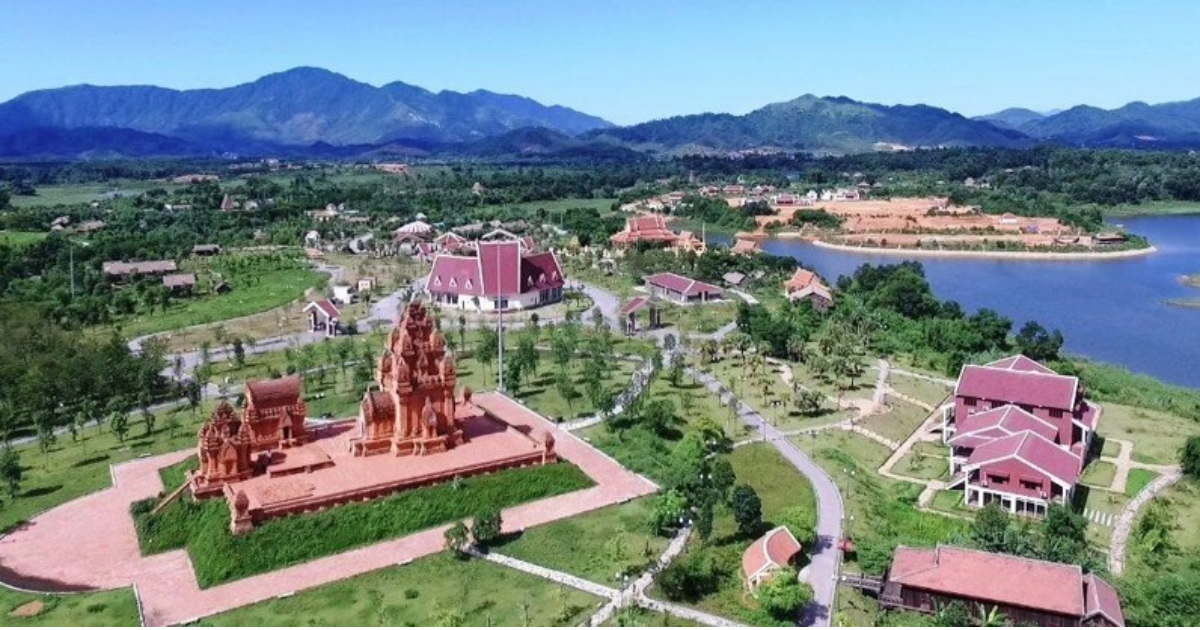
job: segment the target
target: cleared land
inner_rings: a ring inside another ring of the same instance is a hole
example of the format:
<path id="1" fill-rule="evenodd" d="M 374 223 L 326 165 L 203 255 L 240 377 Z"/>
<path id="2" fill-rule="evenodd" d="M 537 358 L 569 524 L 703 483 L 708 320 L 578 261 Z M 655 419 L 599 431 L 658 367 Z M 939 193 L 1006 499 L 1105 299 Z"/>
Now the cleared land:
<path id="1" fill-rule="evenodd" d="M 531 575 L 481 560 L 460 560 L 448 553 L 440 553 L 400 566 L 387 568 L 300 592 L 290 597 L 262 602 L 203 619 L 196 625 L 207 626 L 466 626 L 577 626 L 602 602 L 593 596 L 554 584 Z"/>
<path id="2" fill-rule="evenodd" d="M 1116 467 L 1112 464 L 1102 461 L 1094 461 L 1087 466 L 1082 477 L 1082 482 L 1096 488 L 1109 488 L 1114 480 L 1116 473 Z"/>
<path id="3" fill-rule="evenodd" d="M 916 430 L 929 415 L 929 412 L 906 401 L 892 399 L 887 402 L 888 410 L 883 413 L 867 417 L 857 424 L 871 431 L 898 443 L 903 441 Z"/>
<path id="4" fill-rule="evenodd" d="M 1178 455 L 1188 436 L 1194 434 L 1197 429 L 1196 422 L 1170 414 L 1106 402 L 1100 422 L 1100 430 L 1105 437 L 1123 439 L 1134 443 L 1132 459 L 1144 463 L 1168 465 L 1178 463 Z"/>
<path id="5" fill-rule="evenodd" d="M 35 232 L 9 231 L 5 230 L 0 232 L 0 244 L 6 245 L 12 247 L 22 247 L 42 241 L 47 237 L 47 233 Z"/>

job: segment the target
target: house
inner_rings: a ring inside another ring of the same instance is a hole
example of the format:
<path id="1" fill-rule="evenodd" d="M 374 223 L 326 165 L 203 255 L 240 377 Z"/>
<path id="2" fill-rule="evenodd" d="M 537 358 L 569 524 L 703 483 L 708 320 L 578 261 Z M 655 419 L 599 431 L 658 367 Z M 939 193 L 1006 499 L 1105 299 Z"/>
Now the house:
<path id="1" fill-rule="evenodd" d="M 806 301 L 810 303 L 813 309 L 819 312 L 824 312 L 833 304 L 833 297 L 831 291 L 819 282 L 814 282 L 797 291 L 787 294 L 787 298 L 790 302 L 795 303 Z"/>
<path id="2" fill-rule="evenodd" d="M 194 274 L 188 273 L 182 274 L 170 274 L 163 276 L 162 281 L 163 286 L 173 293 L 180 293 L 184 294 L 191 293 L 194 289 L 196 285 L 196 278 Z"/>
<path id="3" fill-rule="evenodd" d="M 50 225 L 50 230 L 55 231 L 61 231 L 71 224 L 71 220 L 69 216 L 59 216 L 52 221 Z"/>
<path id="4" fill-rule="evenodd" d="M 334 302 L 346 305 L 352 304 L 355 300 L 355 288 L 350 285 L 334 285 L 332 288 Z"/>
<path id="5" fill-rule="evenodd" d="M 467 239 L 453 232 L 447 232 L 434 239 L 433 243 L 440 252 L 450 253 L 454 253 L 467 247 L 471 243 Z"/>
<path id="6" fill-rule="evenodd" d="M 505 311 L 527 309 L 561 301 L 565 284 L 565 278 L 555 253 L 528 251 L 521 240 L 478 243 L 475 251 L 468 255 L 439 253 L 434 256 L 430 272 L 425 283 L 425 290 L 430 302 L 445 306 L 484 311 Z"/>
<path id="7" fill-rule="evenodd" d="M 723 291 L 719 287 L 672 273 L 664 272 L 645 277 L 644 282 L 651 296 L 658 297 L 683 305 L 711 302 L 723 298 Z"/>
<path id="8" fill-rule="evenodd" d="M 884 580 L 880 594 L 880 602 L 882 606 L 931 614 L 951 603 L 961 603 L 970 616 L 977 618 L 995 609 L 1011 624 L 1047 627 L 1060 626 L 1123 627 L 1125 623 L 1118 595 L 1113 587 L 1094 574 L 1084 574 L 1082 567 L 939 544 L 934 550 L 900 546 L 896 548 L 891 566 Z"/>
<path id="9" fill-rule="evenodd" d="M 740 272 L 728 272 L 722 276 L 722 278 L 726 284 L 732 287 L 739 287 L 746 281 L 746 275 Z"/>
<path id="10" fill-rule="evenodd" d="M 75 230 L 77 233 L 84 234 L 88 234 L 102 229 L 106 227 L 106 223 L 104 221 L 96 220 L 89 220 L 78 225 Z"/>
<path id="11" fill-rule="evenodd" d="M 102 270 L 105 275 L 115 278 L 126 278 L 136 275 L 162 275 L 177 272 L 177 264 L 172 260 L 161 260 L 157 261 L 142 261 L 136 262 L 110 261 L 102 263 Z"/>
<path id="12" fill-rule="evenodd" d="M 722 188 L 722 193 L 726 195 L 734 196 L 743 195 L 745 192 L 745 187 L 741 185 L 727 185 Z"/>
<path id="13" fill-rule="evenodd" d="M 222 201 L 220 205 L 220 210 L 226 212 L 231 211 L 237 208 L 238 204 L 235 202 L 230 194 L 226 193 L 223 197 Z"/>
<path id="14" fill-rule="evenodd" d="M 311 301 L 302 311 L 309 316 L 310 332 L 316 332 L 323 331 L 327 337 L 337 336 L 340 322 L 340 311 L 332 302 L 326 299 Z"/>
<path id="15" fill-rule="evenodd" d="M 793 561 L 803 548 L 786 526 L 779 526 L 769 531 L 749 545 L 743 554 L 741 563 L 744 582 L 748 590 L 752 590 L 765 581 L 782 572 L 793 570 Z"/>
<path id="16" fill-rule="evenodd" d="M 377 281 L 375 277 L 367 276 L 368 277 L 363 277 L 358 280 L 356 286 L 357 290 L 361 293 L 374 291 L 377 285 Z"/>
<path id="17" fill-rule="evenodd" d="M 983 365 L 964 365 L 953 393 L 953 402 L 943 407 L 943 441 L 948 445 L 952 479 L 948 488 L 963 487 L 965 505 L 979 507 L 995 500 L 1013 513 L 1043 516 L 1051 503 L 1070 504 L 1102 409 L 1084 398 L 1085 391 L 1077 377 L 1062 375 L 1023 355 L 1016 355 Z"/>
<path id="18" fill-rule="evenodd" d="M 424 240 L 432 233 L 433 229 L 431 225 L 421 220 L 416 220 L 402 226 L 394 231 L 394 240 L 401 240 L 415 238 L 419 240 Z"/>
<path id="19" fill-rule="evenodd" d="M 327 204 L 324 209 L 310 211 L 307 213 L 310 218 L 319 223 L 324 223 L 329 222 L 337 218 L 340 214 L 339 209 L 333 204 Z"/>
<path id="20" fill-rule="evenodd" d="M 625 229 L 610 237 L 611 244 L 619 248 L 631 247 L 637 243 L 654 243 L 672 246 L 679 236 L 667 227 L 665 217 L 657 214 L 648 214 L 627 218 Z"/>
<path id="21" fill-rule="evenodd" d="M 221 246 L 217 244 L 201 244 L 193 246 L 192 254 L 196 256 L 213 256 L 221 253 Z"/>
<path id="22" fill-rule="evenodd" d="M 661 306 L 655 298 L 644 296 L 637 296 L 630 300 L 620 309 L 619 313 L 625 334 L 631 335 L 644 329 L 649 330 L 661 327 Z M 638 320 L 639 316 L 644 316 L 644 325 Z"/>
<path id="23" fill-rule="evenodd" d="M 1127 237 L 1123 234 L 1116 232 L 1108 232 L 1095 235 L 1092 242 L 1096 245 L 1105 245 L 1107 246 L 1123 244 L 1127 241 Z"/>
<path id="24" fill-rule="evenodd" d="M 735 243 L 731 248 L 730 253 L 737 255 L 751 255 L 759 252 L 760 250 L 757 242 L 749 239 L 737 239 Z"/>

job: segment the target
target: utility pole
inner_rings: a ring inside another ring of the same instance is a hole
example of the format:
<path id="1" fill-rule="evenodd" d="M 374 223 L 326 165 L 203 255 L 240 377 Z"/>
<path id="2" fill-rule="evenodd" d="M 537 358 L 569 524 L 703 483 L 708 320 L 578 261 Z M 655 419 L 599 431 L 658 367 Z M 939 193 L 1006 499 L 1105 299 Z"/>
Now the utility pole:
<path id="1" fill-rule="evenodd" d="M 72 242 L 69 246 L 69 264 L 71 288 L 71 297 L 72 303 L 75 301 L 76 291 L 73 256 L 74 246 Z"/>

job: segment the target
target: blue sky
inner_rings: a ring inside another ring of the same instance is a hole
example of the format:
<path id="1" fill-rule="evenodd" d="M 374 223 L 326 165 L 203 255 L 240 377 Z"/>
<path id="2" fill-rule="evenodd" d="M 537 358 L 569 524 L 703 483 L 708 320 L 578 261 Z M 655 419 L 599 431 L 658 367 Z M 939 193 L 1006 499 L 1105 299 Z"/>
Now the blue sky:
<path id="1" fill-rule="evenodd" d="M 1016 105 L 1042 110 L 1086 103 L 1111 108 L 1137 99 L 1151 103 L 1200 97 L 1200 4 L 1192 0 L 974 0 L 708 1 L 646 0 L 343 1 L 211 0 L 202 3 L 138 0 L 39 0 L 5 2 L 0 25 L 0 101 L 30 90 L 72 84 L 154 84 L 172 88 L 225 87 L 300 65 L 320 66 L 375 85 L 398 80 L 435 90 L 490 89 L 568 106 L 623 124 L 704 111 L 741 113 L 803 94 L 838 95 L 887 104 L 925 102 L 973 116 Z"/>

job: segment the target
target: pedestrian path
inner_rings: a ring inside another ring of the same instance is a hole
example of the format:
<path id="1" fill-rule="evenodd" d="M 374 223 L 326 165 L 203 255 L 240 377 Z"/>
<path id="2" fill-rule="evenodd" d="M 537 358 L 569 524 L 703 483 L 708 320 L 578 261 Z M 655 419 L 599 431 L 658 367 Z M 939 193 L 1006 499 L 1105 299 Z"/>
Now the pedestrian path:
<path id="1" fill-rule="evenodd" d="M 1099 511 L 1089 508 L 1085 508 L 1083 514 L 1087 519 L 1096 524 L 1105 527 L 1112 527 L 1115 523 L 1117 516 L 1113 514 Z"/>

